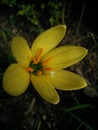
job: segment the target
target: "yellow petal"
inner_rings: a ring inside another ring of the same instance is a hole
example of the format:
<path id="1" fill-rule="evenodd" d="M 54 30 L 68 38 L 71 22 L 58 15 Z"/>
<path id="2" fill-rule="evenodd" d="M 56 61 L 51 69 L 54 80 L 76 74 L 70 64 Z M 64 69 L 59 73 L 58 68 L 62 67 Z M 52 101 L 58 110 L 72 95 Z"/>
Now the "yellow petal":
<path id="1" fill-rule="evenodd" d="M 51 72 L 50 75 L 47 75 L 45 76 L 47 80 L 49 80 L 56 89 L 65 90 L 77 90 L 83 88 L 87 86 L 87 83 L 85 79 L 78 75 L 74 73 L 64 70 L 57 70 L 59 71 L 54 71 L 53 76 Z"/>
<path id="2" fill-rule="evenodd" d="M 31 78 L 32 83 L 34 86 L 34 87 L 38 93 L 39 93 L 42 98 L 49 102 L 53 104 L 57 104 L 58 103 L 60 99 L 59 100 L 59 96 L 55 89 L 54 89 L 52 85 L 49 81 L 45 79 L 45 77 L 41 75 L 39 76 L 32 75 Z"/>
<path id="3" fill-rule="evenodd" d="M 5 91 L 9 94 L 15 96 L 17 96 L 21 94 L 25 91 L 27 90 L 25 89 L 27 89 L 30 82 L 30 74 L 22 68 L 17 64 L 11 64 L 7 69 L 4 74 L 3 81 L 3 86 Z"/>
<path id="4" fill-rule="evenodd" d="M 56 70 L 69 67 L 70 66 L 77 63 L 83 59 L 87 54 L 87 49 L 79 46 L 61 46 L 63 47 L 59 47 L 54 49 L 48 53 L 42 58 L 42 62 L 43 62 L 50 57 L 52 58 L 48 63 L 46 67 L 50 67 Z"/>
<path id="5" fill-rule="evenodd" d="M 41 55 L 43 55 L 48 52 L 55 47 L 61 42 L 65 35 L 66 31 L 66 26 L 64 25 L 58 25 L 60 26 L 53 27 L 45 31 L 37 37 L 32 45 L 31 50 L 33 55 L 35 56 L 41 47 L 42 49 L 43 47 L 43 54 Z"/>
<path id="6" fill-rule="evenodd" d="M 20 65 L 24 67 L 28 67 L 29 63 L 30 63 L 30 59 L 32 55 L 32 54 L 26 40 L 22 37 L 18 36 L 17 36 L 13 38 L 11 44 L 11 46 L 12 52 L 17 61 Z"/>

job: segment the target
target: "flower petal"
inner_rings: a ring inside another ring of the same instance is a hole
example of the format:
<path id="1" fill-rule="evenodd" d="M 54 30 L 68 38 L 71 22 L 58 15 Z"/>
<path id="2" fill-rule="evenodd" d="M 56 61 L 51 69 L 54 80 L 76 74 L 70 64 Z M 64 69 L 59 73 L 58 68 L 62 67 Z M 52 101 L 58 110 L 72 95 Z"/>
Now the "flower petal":
<path id="1" fill-rule="evenodd" d="M 34 86 L 34 87 L 39 94 L 40 94 L 42 98 L 49 102 L 53 104 L 57 104 L 58 103 L 60 99 L 59 100 L 59 95 L 58 94 L 50 82 L 46 79 L 45 78 L 45 77 L 41 75 L 39 76 L 31 75 L 31 79 L 32 83 Z"/>
<path id="2" fill-rule="evenodd" d="M 21 94 L 27 89 L 30 82 L 30 74 L 22 68 L 17 64 L 15 63 L 16 64 L 11 64 L 7 69 L 4 74 L 3 81 L 3 86 L 5 91 L 11 95 L 16 96 L 20 95 Z"/>
<path id="3" fill-rule="evenodd" d="M 47 80 L 49 80 L 56 89 L 65 90 L 77 90 L 83 88 L 87 86 L 87 83 L 85 79 L 78 75 L 74 73 L 64 70 L 57 70 L 59 71 L 54 71 L 54 73 L 52 76 L 50 72 L 50 75 L 47 75 L 45 76 Z"/>
<path id="4" fill-rule="evenodd" d="M 46 67 L 50 67 L 54 69 L 55 70 L 56 70 L 69 67 L 70 66 L 77 63 L 83 59 L 87 54 L 87 49 L 79 46 L 61 46 L 63 47 L 59 47 L 54 49 L 48 53 L 42 58 L 42 62 L 49 58 L 49 57 L 53 58 L 48 62 Z"/>
<path id="5" fill-rule="evenodd" d="M 53 27 L 45 31 L 37 37 L 32 45 L 31 49 L 33 56 L 35 56 L 41 47 L 42 49 L 43 47 L 43 54 L 41 55 L 43 55 L 48 52 L 59 44 L 64 37 L 65 35 L 66 30 L 66 26 L 64 25 L 58 25 L 60 26 Z"/>
<path id="6" fill-rule="evenodd" d="M 24 67 L 28 67 L 29 63 L 30 63 L 30 59 L 32 55 L 32 54 L 26 40 L 22 37 L 18 36 L 17 36 L 13 38 L 11 44 L 11 46 L 12 52 L 17 61 L 20 65 Z"/>

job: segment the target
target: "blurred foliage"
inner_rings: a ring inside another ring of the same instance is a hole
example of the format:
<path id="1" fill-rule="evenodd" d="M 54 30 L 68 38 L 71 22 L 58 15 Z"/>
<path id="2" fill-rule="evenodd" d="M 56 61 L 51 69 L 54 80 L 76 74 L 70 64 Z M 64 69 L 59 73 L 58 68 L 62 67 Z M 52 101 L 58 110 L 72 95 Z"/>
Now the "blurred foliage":
<path id="1" fill-rule="evenodd" d="M 16 1 L 18 0 L 9 0 L 11 1 L 7 0 L 1 0 L 1 3 L 4 4 L 9 5 L 7 6 L 14 7 L 12 6 L 16 5 Z"/>
<path id="2" fill-rule="evenodd" d="M 62 11 L 63 2 L 59 1 L 60 0 L 56 0 L 52 1 L 53 0 L 47 1 L 48 0 L 44 1 L 37 1 L 39 2 L 30 0 L 29 1 L 23 0 L 25 1 L 21 0 L 1 0 L 1 5 L 5 5 L 9 7 L 11 10 L 15 11 L 15 14 L 11 14 L 11 16 L 9 17 L 13 18 L 12 21 L 14 21 L 15 17 L 21 16 L 19 17 L 23 18 L 21 17 L 25 18 L 25 21 L 28 21 L 36 27 L 39 32 L 35 32 L 37 33 L 41 33 L 44 29 L 43 26 L 47 26 L 45 27 L 56 25 L 62 23 L 61 17 Z M 32 32 L 37 29 L 31 30 L 33 29 L 29 30 Z"/>
<path id="3" fill-rule="evenodd" d="M 36 10 L 34 5 L 20 5 L 20 7 L 21 9 L 16 13 L 21 16 L 26 16 L 27 20 L 28 20 L 35 25 L 38 25 L 39 23 L 39 18 L 38 20 L 39 14 L 37 10 Z"/>

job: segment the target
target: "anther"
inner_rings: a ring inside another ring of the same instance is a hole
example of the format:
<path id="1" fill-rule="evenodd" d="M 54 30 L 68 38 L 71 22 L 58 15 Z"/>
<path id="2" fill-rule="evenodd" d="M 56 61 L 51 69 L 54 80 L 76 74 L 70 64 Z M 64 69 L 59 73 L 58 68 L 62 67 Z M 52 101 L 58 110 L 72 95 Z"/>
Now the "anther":
<path id="1" fill-rule="evenodd" d="M 37 60 L 33 57 L 31 57 L 31 61 L 32 60 L 34 64 L 37 64 Z"/>
<path id="2" fill-rule="evenodd" d="M 53 68 L 47 67 L 49 68 L 43 68 L 44 70 L 53 71 Z"/>
<path id="3" fill-rule="evenodd" d="M 42 74 L 42 71 L 38 70 L 40 71 L 37 71 L 37 74 L 40 75 Z"/>
<path id="4" fill-rule="evenodd" d="M 39 52 L 36 59 L 37 59 L 37 62 L 39 62 L 42 56 L 43 50 L 44 49 L 40 48 Z"/>
<path id="5" fill-rule="evenodd" d="M 34 70 L 34 69 L 30 67 L 29 67 L 25 69 L 28 71 L 31 72 L 35 71 Z"/>
<path id="6" fill-rule="evenodd" d="M 52 58 L 50 56 L 49 58 L 45 60 L 42 64 L 44 67 Z"/>

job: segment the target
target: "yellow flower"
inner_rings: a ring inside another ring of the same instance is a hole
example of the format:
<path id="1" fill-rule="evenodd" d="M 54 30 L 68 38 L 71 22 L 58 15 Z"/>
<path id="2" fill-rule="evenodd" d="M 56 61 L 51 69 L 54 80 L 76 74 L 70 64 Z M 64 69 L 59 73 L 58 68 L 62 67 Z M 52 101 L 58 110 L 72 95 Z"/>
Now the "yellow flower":
<path id="1" fill-rule="evenodd" d="M 7 69 L 4 74 L 3 81 L 3 86 L 5 91 L 11 95 L 16 96 L 17 96 L 23 93 L 28 88 L 30 81 L 30 79 L 32 83 L 37 92 L 41 95 L 42 98 L 49 102 L 53 104 L 57 104 L 60 100 L 59 96 L 56 90 L 56 89 L 63 90 L 75 90 L 80 89 L 86 87 L 87 84 L 84 78 L 74 73 L 68 71 L 64 69 L 80 61 L 85 57 L 87 53 L 87 49 L 77 46 L 62 46 L 55 48 L 62 40 L 64 38 L 66 31 L 66 26 L 64 25 L 58 25 L 60 26 L 53 27 L 47 30 L 41 34 L 37 37 L 32 45 L 31 50 L 29 47 L 26 40 L 22 37 L 21 36 L 17 36 L 12 39 L 11 45 L 11 49 L 13 54 L 16 59 L 17 63 L 14 63 L 10 65 Z"/>

